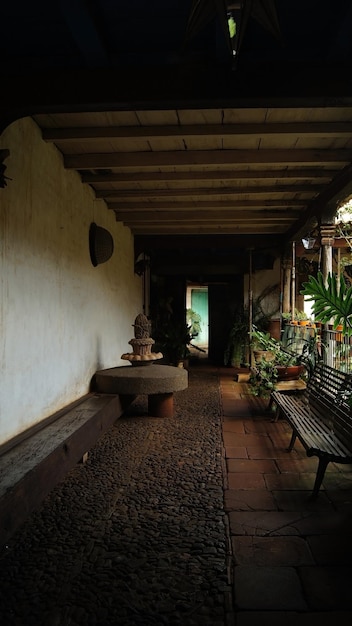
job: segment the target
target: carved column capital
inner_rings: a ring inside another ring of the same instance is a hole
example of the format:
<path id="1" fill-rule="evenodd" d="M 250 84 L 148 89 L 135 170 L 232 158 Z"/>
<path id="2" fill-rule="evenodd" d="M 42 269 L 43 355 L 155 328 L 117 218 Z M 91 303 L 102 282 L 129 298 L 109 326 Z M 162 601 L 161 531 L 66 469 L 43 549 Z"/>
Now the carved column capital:
<path id="1" fill-rule="evenodd" d="M 333 224 L 322 224 L 320 227 L 321 241 L 322 245 L 328 246 L 332 246 L 334 242 L 335 236 L 335 225 Z"/>

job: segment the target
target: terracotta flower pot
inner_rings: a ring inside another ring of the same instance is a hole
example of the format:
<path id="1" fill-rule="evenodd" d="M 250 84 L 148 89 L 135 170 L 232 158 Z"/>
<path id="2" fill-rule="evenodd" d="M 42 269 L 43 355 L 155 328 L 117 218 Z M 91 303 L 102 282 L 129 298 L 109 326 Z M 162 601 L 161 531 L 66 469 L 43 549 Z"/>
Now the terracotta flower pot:
<path id="1" fill-rule="evenodd" d="M 276 366 L 278 374 L 278 380 L 285 381 L 293 380 L 297 380 L 300 376 L 304 370 L 304 365 L 292 365 L 290 366 Z"/>
<path id="2" fill-rule="evenodd" d="M 343 338 L 342 332 L 341 332 L 343 329 L 343 325 L 338 325 L 335 330 L 336 332 L 336 333 L 335 337 L 336 341 L 342 342 Z"/>

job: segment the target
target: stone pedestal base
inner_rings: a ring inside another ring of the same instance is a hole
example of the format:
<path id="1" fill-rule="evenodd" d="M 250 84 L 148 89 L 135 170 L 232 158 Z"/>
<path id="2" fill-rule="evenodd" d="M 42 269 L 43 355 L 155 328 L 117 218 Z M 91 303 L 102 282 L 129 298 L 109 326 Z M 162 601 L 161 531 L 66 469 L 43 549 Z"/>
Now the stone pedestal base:
<path id="1" fill-rule="evenodd" d="M 95 377 L 96 390 L 100 393 L 119 394 L 123 406 L 127 405 L 128 397 L 132 398 L 139 395 L 148 395 L 148 411 L 151 416 L 160 417 L 173 417 L 174 411 L 174 402 L 173 393 L 188 388 L 188 373 L 186 369 L 170 366 L 153 364 L 147 367 L 136 367 L 130 366 L 113 368 L 96 372 Z"/>
<path id="2" fill-rule="evenodd" d="M 154 394 L 148 396 L 148 412 L 150 416 L 161 417 L 169 418 L 174 416 L 174 404 L 173 393 L 166 393 L 164 394 Z"/>

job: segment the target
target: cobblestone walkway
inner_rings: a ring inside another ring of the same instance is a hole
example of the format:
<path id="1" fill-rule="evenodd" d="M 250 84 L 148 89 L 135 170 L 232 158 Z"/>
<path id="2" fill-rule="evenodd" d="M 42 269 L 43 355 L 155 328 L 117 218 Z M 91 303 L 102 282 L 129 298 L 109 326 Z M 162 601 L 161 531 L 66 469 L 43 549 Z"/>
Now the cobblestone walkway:
<path id="1" fill-rule="evenodd" d="M 228 534 L 223 501 L 223 479 L 224 459 L 222 442 L 219 381 L 216 371 L 193 368 L 189 374 L 189 389 L 175 394 L 175 419 L 158 419 L 146 416 L 146 400 L 140 398 L 90 452 L 88 462 L 78 465 L 46 499 L 42 506 L 13 538 L 1 557 L 0 580 L 0 621 L 7 626 L 127 626 L 180 625 L 225 626 L 231 618 L 231 606 Z"/>

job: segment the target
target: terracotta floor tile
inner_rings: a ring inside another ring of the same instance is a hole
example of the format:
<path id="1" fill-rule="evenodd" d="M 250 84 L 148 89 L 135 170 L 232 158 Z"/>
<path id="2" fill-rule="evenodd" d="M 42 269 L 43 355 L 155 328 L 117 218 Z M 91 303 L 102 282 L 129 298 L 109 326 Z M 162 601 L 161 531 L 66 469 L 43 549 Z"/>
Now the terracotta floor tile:
<path id="1" fill-rule="evenodd" d="M 312 511 L 298 522 L 296 523 L 296 527 L 301 536 L 307 537 L 313 535 L 347 535 L 352 535 L 351 513 L 337 512 L 332 506 L 329 510 L 325 510 L 323 515 L 321 509 L 316 511 Z"/>
<path id="2" fill-rule="evenodd" d="M 264 479 L 262 474 L 250 473 L 234 473 L 228 473 L 228 489 L 265 489 L 265 484 Z"/>
<path id="3" fill-rule="evenodd" d="M 276 474 L 265 474 L 265 482 L 269 490 L 287 490 L 294 489 L 311 491 L 313 488 L 315 480 L 315 473 L 304 473 L 290 472 L 292 473 Z"/>
<path id="4" fill-rule="evenodd" d="M 248 457 L 252 459 L 278 459 L 282 458 L 286 460 L 288 452 L 284 449 L 279 449 L 272 445 L 270 438 L 263 440 L 262 445 L 254 446 L 247 446 L 248 453 Z M 294 451 L 290 453 L 294 458 L 298 458 L 296 453 Z"/>
<path id="5" fill-rule="evenodd" d="M 306 512 L 311 511 L 318 511 L 322 512 L 335 510 L 333 503 L 328 498 L 325 492 L 321 491 L 317 499 L 313 500 L 310 499 L 311 493 L 311 489 L 305 490 L 288 490 L 274 491 L 272 492 L 279 509 L 285 511 L 302 511 Z"/>
<path id="6" fill-rule="evenodd" d="M 350 534 L 346 535 L 341 533 L 338 535 L 320 535 L 310 536 L 308 540 L 310 548 L 316 563 L 319 565 L 350 565 L 352 561 L 352 535 Z"/>
<path id="7" fill-rule="evenodd" d="M 230 432 L 243 434 L 245 433 L 245 429 L 243 420 L 235 420 L 231 421 L 227 421 L 227 422 L 223 424 L 223 432 Z"/>
<path id="8" fill-rule="evenodd" d="M 235 458 L 233 459 L 240 458 L 248 458 L 247 449 L 244 447 L 229 446 L 225 448 L 225 457 L 228 458 Z"/>
<path id="9" fill-rule="evenodd" d="M 305 517 L 309 513 L 293 511 L 292 512 L 274 511 L 252 511 L 250 512 L 229 512 L 229 518 L 231 535 L 258 536 L 295 536 L 299 536 L 300 534 L 296 524 Z"/>
<path id="10" fill-rule="evenodd" d="M 277 506 L 272 494 L 268 491 L 263 489 L 258 490 L 226 489 L 224 493 L 225 510 L 230 511 L 266 511 L 277 510 Z"/>
<path id="11" fill-rule="evenodd" d="M 232 547 L 234 556 L 235 564 L 240 565 L 279 566 L 298 566 L 314 564 L 314 560 L 310 551 L 309 545 L 303 538 L 296 536 L 259 537 L 255 536 L 234 536 L 232 539 Z"/>
<path id="12" fill-rule="evenodd" d="M 278 470 L 275 461 L 266 459 L 262 460 L 242 459 L 227 459 L 227 467 L 229 472 L 266 473 L 273 473 Z"/>
<path id="13" fill-rule="evenodd" d="M 236 626 L 284 626 L 312 626 L 312 613 L 299 613 L 295 611 L 252 611 L 238 611 L 236 614 Z M 324 621 L 323 616 L 326 614 L 319 614 L 318 620 L 319 626 L 332 626 L 332 624 L 343 624 L 348 622 L 339 621 L 339 619 L 334 620 L 335 613 L 331 613 L 330 621 Z"/>
<path id="14" fill-rule="evenodd" d="M 339 489 L 335 490 L 329 489 L 325 489 L 326 496 L 332 504 L 336 510 L 341 512 L 345 514 L 349 514 L 351 521 L 352 526 L 352 495 L 351 490 Z"/>
<path id="15" fill-rule="evenodd" d="M 229 445 L 231 446 L 235 445 L 236 446 L 248 446 L 259 445 L 263 443 L 267 439 L 266 435 L 251 434 L 246 434 L 223 432 L 223 438 L 225 446 Z"/>
<path id="16" fill-rule="evenodd" d="M 228 389 L 226 390 L 222 390 L 221 393 L 223 403 L 228 402 L 237 402 L 240 397 L 240 392 L 238 391 Z"/>
<path id="17" fill-rule="evenodd" d="M 251 416 L 251 412 L 247 402 L 245 400 L 239 399 L 235 401 L 225 399 L 222 403 L 222 407 L 224 415 L 228 414 L 233 415 L 237 415 L 245 417 Z"/>
<path id="18" fill-rule="evenodd" d="M 295 568 L 291 567 L 260 567 L 249 565 L 235 566 L 234 581 L 234 590 L 235 602 L 239 609 L 255 610 L 290 610 L 303 611 L 307 610 L 307 605 L 302 590 L 299 578 Z"/>
<path id="19" fill-rule="evenodd" d="M 346 474 L 342 472 L 334 472 L 332 467 L 329 471 L 330 466 L 328 466 L 327 470 L 324 477 L 324 485 L 326 489 L 352 490 L 352 476 Z"/>
<path id="20" fill-rule="evenodd" d="M 246 416 L 241 415 L 236 413 L 234 415 L 228 414 L 225 415 L 223 412 L 222 419 L 223 425 L 224 425 L 228 423 L 234 423 L 237 421 L 242 421 L 246 419 Z"/>
<path id="21" fill-rule="evenodd" d="M 264 420 L 249 419 L 245 421 L 245 429 L 248 434 L 254 434 L 258 433 L 263 434 L 263 433 L 267 435 L 268 433 L 267 422 Z"/>
<path id="22" fill-rule="evenodd" d="M 304 613 L 293 611 L 238 611 L 236 614 L 236 626 L 284 626 L 311 626 L 316 623 L 320 626 L 344 625 L 348 625 L 352 623 L 352 612 L 348 611 L 333 610 L 324 612 L 315 609 L 313 612 L 309 611 Z"/>
<path id="23" fill-rule="evenodd" d="M 351 592 L 352 586 L 352 570 L 350 566 L 342 567 L 308 567 L 299 568 L 298 572 L 303 585 L 304 593 L 309 605 L 310 611 L 327 611 L 348 609 L 352 611 L 352 596 Z M 349 621 L 333 622 L 337 624 L 350 624 L 352 621 L 352 614 L 350 614 Z"/>
<path id="24" fill-rule="evenodd" d="M 307 473 L 305 472 L 315 473 L 317 468 L 317 457 L 307 457 L 303 458 L 292 457 L 291 452 L 290 454 L 277 460 L 277 464 L 279 468 L 280 472 L 285 473 L 289 472 L 298 473 Z"/>
<path id="25" fill-rule="evenodd" d="M 291 434 L 292 430 L 288 423 L 284 420 L 274 421 L 268 417 L 265 420 L 265 426 L 268 432 L 272 435 L 273 439 L 274 439 L 276 435 L 280 436 L 283 432 Z"/>

